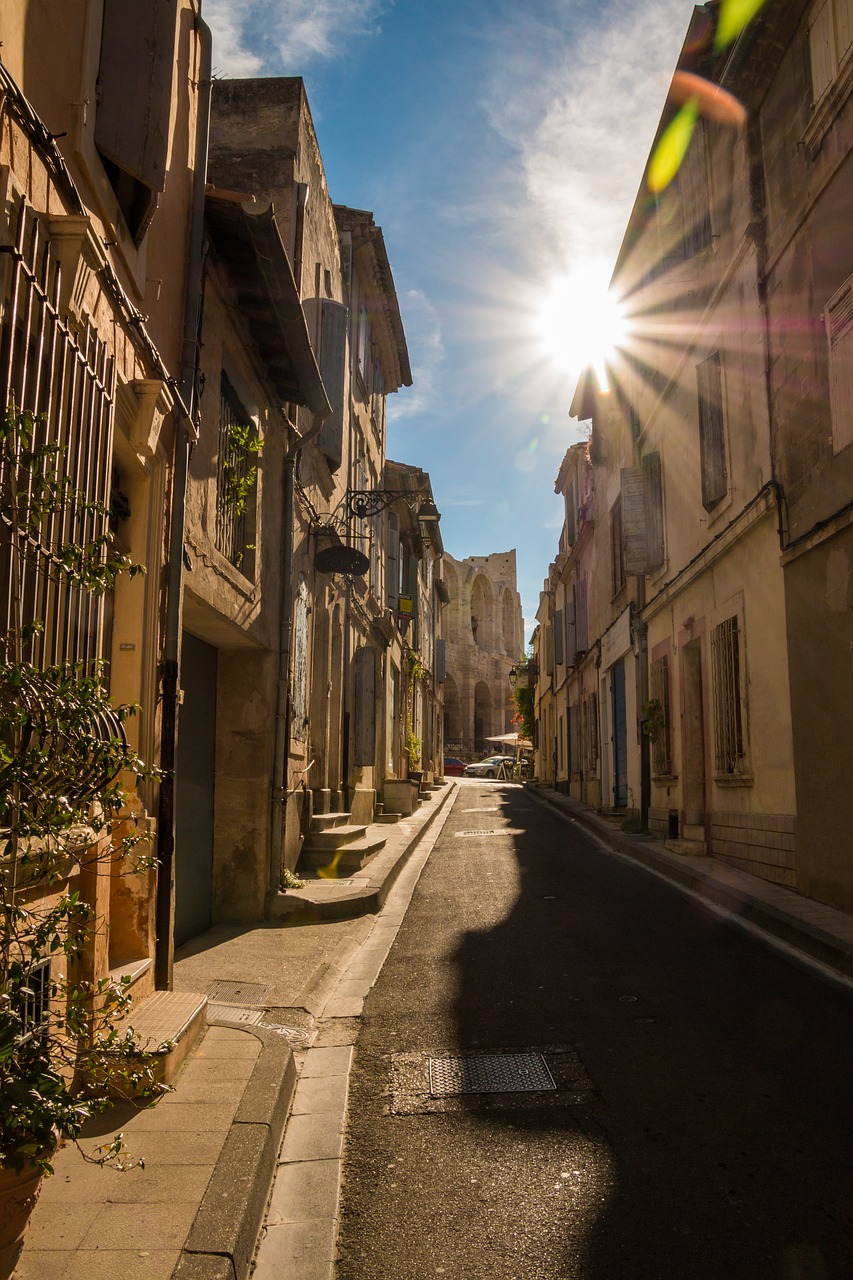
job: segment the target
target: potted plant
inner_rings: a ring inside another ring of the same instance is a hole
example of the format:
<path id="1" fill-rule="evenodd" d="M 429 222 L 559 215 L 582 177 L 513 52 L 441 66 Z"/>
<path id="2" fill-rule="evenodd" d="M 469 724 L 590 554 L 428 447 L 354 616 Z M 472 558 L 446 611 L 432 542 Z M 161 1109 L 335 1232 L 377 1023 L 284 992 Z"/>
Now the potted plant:
<path id="1" fill-rule="evenodd" d="M 0 419 L 0 563 L 9 570 L 11 615 L 9 631 L 0 637 L 0 1108 L 0 1249 L 21 1238 L 43 1176 L 52 1172 L 52 1157 L 60 1141 L 77 1138 L 87 1118 L 111 1106 L 117 1093 L 152 1097 L 164 1091 L 155 1079 L 152 1056 L 141 1053 L 129 1030 L 120 1025 L 131 1001 L 124 983 L 95 978 L 92 960 L 96 919 L 86 890 L 101 861 L 127 858 L 132 872 L 146 865 L 133 851 L 140 840 L 125 804 L 127 789 L 138 778 L 149 775 L 128 743 L 123 726 L 135 708 L 111 706 L 101 665 L 76 662 L 44 665 L 30 659 L 44 622 L 27 612 L 26 574 L 33 578 L 33 561 L 63 591 L 107 592 L 119 571 L 142 572 L 113 549 L 107 509 L 73 488 L 63 472 L 61 447 L 47 442 L 42 420 L 11 406 Z M 87 1158 L 124 1168 L 129 1166 L 120 1135 Z"/>

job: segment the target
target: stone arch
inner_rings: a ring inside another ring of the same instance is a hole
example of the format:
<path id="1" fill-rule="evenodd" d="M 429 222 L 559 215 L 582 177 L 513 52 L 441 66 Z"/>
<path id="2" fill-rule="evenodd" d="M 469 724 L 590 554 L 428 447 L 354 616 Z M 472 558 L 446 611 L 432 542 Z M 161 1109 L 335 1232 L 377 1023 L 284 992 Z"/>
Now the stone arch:
<path id="1" fill-rule="evenodd" d="M 461 703 L 457 684 L 453 676 L 448 673 L 444 685 L 444 731 L 445 749 L 450 754 L 457 754 L 462 746 L 464 738 Z"/>
<path id="2" fill-rule="evenodd" d="M 460 598 L 460 592 L 458 575 L 452 564 L 445 558 L 442 562 L 442 577 L 448 592 L 450 607 L 454 607 L 458 606 Z"/>
<path id="3" fill-rule="evenodd" d="M 492 647 L 493 635 L 493 616 L 494 600 L 491 585 L 486 577 L 482 574 L 478 574 L 475 578 L 471 590 L 471 630 L 473 638 L 479 648 L 487 649 Z"/>
<path id="4" fill-rule="evenodd" d="M 485 739 L 494 733 L 493 718 L 493 705 L 491 692 L 488 685 L 483 681 L 478 681 L 474 690 L 474 741 L 475 751 L 481 752 L 491 745 Z"/>

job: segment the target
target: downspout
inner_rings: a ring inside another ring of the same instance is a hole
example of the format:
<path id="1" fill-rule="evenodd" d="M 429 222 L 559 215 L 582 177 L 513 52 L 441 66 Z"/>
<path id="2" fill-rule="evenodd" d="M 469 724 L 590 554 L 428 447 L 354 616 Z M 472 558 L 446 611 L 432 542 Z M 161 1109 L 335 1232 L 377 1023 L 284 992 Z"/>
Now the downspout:
<path id="1" fill-rule="evenodd" d="M 160 783 L 157 850 L 158 868 L 156 911 L 155 988 L 170 990 L 173 984 L 175 889 L 175 771 L 177 751 L 184 544 L 188 472 L 193 441 L 183 412 L 176 416 L 173 479 L 171 499 L 162 685 L 160 766 L 165 775 Z M 184 315 L 179 394 L 192 419 L 197 410 L 196 383 L 199 329 L 203 291 L 203 252 L 204 212 L 212 89 L 212 36 L 209 28 L 198 15 L 195 22 L 200 46 L 199 101 L 191 216 L 188 243 L 188 272 Z"/>

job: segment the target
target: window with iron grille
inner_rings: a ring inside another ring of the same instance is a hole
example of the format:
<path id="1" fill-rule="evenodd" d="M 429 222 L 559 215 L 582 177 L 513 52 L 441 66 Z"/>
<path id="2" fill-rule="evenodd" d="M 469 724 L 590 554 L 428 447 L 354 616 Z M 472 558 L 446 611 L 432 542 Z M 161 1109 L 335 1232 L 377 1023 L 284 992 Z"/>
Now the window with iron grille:
<path id="1" fill-rule="evenodd" d="M 38 535 L 30 536 L 24 556 L 13 561 L 7 505 L 19 474 L 0 474 L 0 631 L 10 631 L 15 607 L 13 579 L 17 562 L 23 624 L 39 621 L 43 626 L 31 643 L 28 659 L 41 666 L 81 663 L 86 667 L 107 657 L 103 596 L 61 579 L 57 571 L 62 544 L 93 542 L 108 532 L 108 518 L 88 504 L 110 508 L 113 442 L 114 362 L 105 345 L 88 324 L 74 334 L 58 310 L 62 275 L 41 222 L 23 199 L 14 214 L 12 242 L 0 246 L 0 411 L 12 404 L 38 417 L 34 444 L 58 446 L 58 469 L 67 477 L 72 495 L 61 510 L 46 517 Z"/>
<path id="2" fill-rule="evenodd" d="M 650 663 L 650 700 L 656 704 L 655 733 L 651 743 L 652 773 L 659 776 L 672 774 L 670 686 L 669 657 L 665 655 Z"/>
<path id="3" fill-rule="evenodd" d="M 735 776 L 744 772 L 745 743 L 742 687 L 742 644 L 738 616 L 732 616 L 714 627 L 712 633 L 712 661 L 713 681 L 715 766 L 717 774 L 724 776 Z"/>
<path id="4" fill-rule="evenodd" d="M 257 483 L 256 476 L 256 461 L 257 447 L 252 419 L 242 404 L 224 371 L 221 376 L 219 439 L 217 471 L 216 548 L 248 578 L 254 575 L 254 536 Z M 255 439 L 254 446 L 246 443 Z"/>
<path id="5" fill-rule="evenodd" d="M 726 496 L 728 483 L 725 444 L 725 432 L 723 408 L 721 358 L 718 350 L 697 366 L 702 504 L 709 513 Z"/>
<path id="6" fill-rule="evenodd" d="M 20 1019 L 24 1038 L 28 1040 L 40 1038 L 44 1039 L 48 1036 L 50 1000 L 50 960 L 46 959 L 31 967 L 27 972 L 21 984 L 11 992 L 12 1006 Z"/>

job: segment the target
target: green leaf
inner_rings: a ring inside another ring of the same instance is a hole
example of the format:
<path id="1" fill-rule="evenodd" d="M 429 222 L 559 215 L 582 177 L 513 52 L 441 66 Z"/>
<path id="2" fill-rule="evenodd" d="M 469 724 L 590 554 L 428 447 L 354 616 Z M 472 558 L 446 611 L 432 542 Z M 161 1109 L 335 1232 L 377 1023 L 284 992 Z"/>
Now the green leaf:
<path id="1" fill-rule="evenodd" d="M 662 192 L 670 184 L 677 174 L 691 141 L 699 115 L 698 100 L 693 98 L 684 105 L 667 127 L 660 139 L 650 162 L 647 179 L 649 189 L 656 194 Z"/>
<path id="2" fill-rule="evenodd" d="M 714 41 L 714 52 L 719 53 L 735 40 L 762 7 L 766 0 L 722 0 Z"/>

